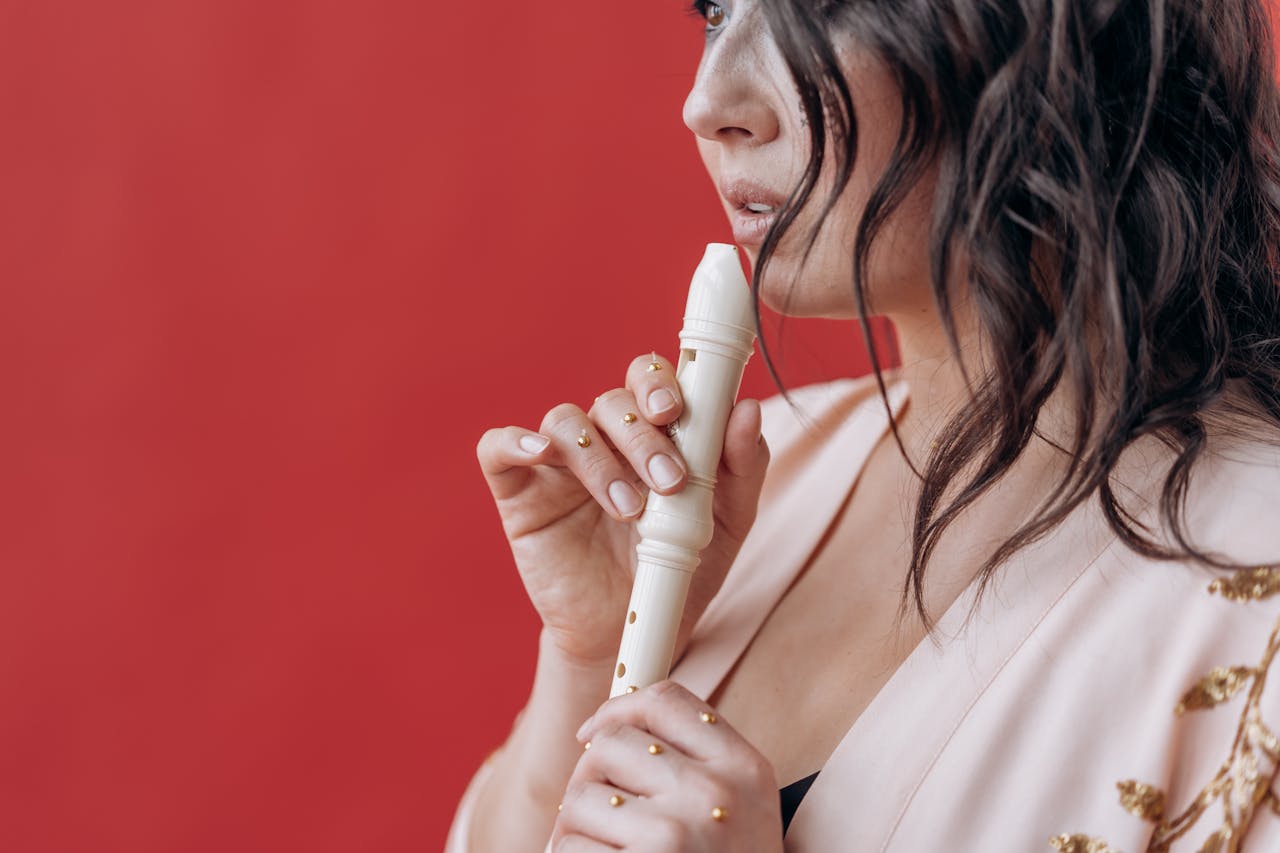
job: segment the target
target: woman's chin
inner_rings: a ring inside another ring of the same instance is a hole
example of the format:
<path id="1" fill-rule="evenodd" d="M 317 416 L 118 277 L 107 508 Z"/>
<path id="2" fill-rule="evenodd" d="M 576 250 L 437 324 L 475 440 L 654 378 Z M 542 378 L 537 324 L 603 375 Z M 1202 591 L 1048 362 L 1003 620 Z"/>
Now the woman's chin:
<path id="1" fill-rule="evenodd" d="M 859 315 L 849 300 L 847 294 L 837 298 L 830 295 L 815 294 L 806 292 L 803 284 L 799 284 L 788 294 L 785 287 L 779 293 L 768 287 L 760 293 L 761 304 L 778 314 L 790 317 L 802 318 L 853 319 Z"/>
<path id="2" fill-rule="evenodd" d="M 771 261 L 765 273 L 759 296 L 762 305 L 779 314 L 792 317 L 808 317 L 838 319 L 851 319 L 859 316 L 848 288 L 837 288 L 825 283 L 817 276 L 796 276 L 783 264 L 776 265 Z"/>

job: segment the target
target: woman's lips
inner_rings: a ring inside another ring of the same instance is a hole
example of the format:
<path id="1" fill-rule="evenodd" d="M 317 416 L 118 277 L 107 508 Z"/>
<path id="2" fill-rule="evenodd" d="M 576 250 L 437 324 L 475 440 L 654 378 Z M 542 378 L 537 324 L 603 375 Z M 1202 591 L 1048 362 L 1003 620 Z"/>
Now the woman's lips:
<path id="1" fill-rule="evenodd" d="M 720 192 L 728 207 L 736 242 L 741 245 L 758 246 L 762 243 L 777 214 L 786 202 L 786 197 L 745 174 L 737 175 L 722 175 Z M 766 212 L 761 213 L 753 212 L 750 207 L 765 208 Z"/>
<path id="2" fill-rule="evenodd" d="M 762 244 L 769 229 L 777 218 L 777 212 L 761 213 L 755 213 L 744 207 L 739 207 L 734 210 L 731 216 L 731 223 L 733 230 L 735 242 L 741 245 L 758 246 Z"/>

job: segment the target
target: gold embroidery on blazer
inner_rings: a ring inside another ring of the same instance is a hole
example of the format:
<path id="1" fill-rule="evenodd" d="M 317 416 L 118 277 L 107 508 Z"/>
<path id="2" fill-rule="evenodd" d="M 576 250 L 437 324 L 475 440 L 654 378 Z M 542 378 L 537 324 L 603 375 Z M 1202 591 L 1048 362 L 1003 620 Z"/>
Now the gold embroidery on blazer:
<path id="1" fill-rule="evenodd" d="M 1210 584 L 1209 591 L 1218 593 L 1231 600 L 1240 601 L 1255 601 L 1267 598 L 1280 592 L 1280 570 L 1273 568 L 1261 568 L 1251 570 L 1234 572 L 1230 577 L 1215 580 Z"/>
<path id="2" fill-rule="evenodd" d="M 1185 693 L 1175 711 L 1179 716 L 1188 710 L 1199 710 L 1213 707 L 1229 699 L 1243 687 L 1256 673 L 1253 667 L 1235 666 L 1233 667 L 1215 667 L 1211 672 Z"/>
<path id="3" fill-rule="evenodd" d="M 1122 808 L 1156 825 L 1146 853 L 1166 853 L 1173 842 L 1187 833 L 1209 807 L 1220 800 L 1223 810 L 1223 823 L 1204 841 L 1199 853 L 1235 853 L 1258 806 L 1266 807 L 1280 816 L 1280 794 L 1270 788 L 1280 766 L 1280 739 L 1260 718 L 1259 705 L 1270 665 L 1280 649 L 1280 619 L 1272 631 L 1258 666 L 1216 667 L 1184 694 L 1174 713 L 1216 708 L 1243 690 L 1248 690 L 1229 756 L 1212 780 L 1203 788 L 1184 812 L 1169 820 L 1165 819 L 1166 796 L 1161 789 L 1131 779 L 1117 782 Z M 1235 572 L 1231 577 L 1212 581 L 1208 590 L 1233 601 L 1257 601 L 1280 594 L 1280 567 Z M 1063 835 L 1050 838 L 1050 845 L 1063 853 L 1116 853 L 1103 841 L 1082 835 Z"/>
<path id="4" fill-rule="evenodd" d="M 1164 818 L 1164 794 L 1160 789 L 1131 780 L 1116 783 L 1120 793 L 1121 805 L 1128 811 L 1137 816 L 1155 822 Z"/>
<path id="5" fill-rule="evenodd" d="M 1078 834 L 1069 836 L 1063 834 L 1051 839 L 1050 843 L 1054 848 L 1062 853 L 1118 853 L 1101 840 Z"/>

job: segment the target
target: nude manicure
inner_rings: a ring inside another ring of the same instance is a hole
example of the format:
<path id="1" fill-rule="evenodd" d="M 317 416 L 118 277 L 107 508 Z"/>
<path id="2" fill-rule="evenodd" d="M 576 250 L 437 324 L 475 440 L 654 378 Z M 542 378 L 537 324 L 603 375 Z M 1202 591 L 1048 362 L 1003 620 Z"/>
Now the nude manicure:
<path id="1" fill-rule="evenodd" d="M 651 457 L 647 465 L 649 473 L 654 483 L 658 488 L 665 489 L 673 486 L 683 477 L 683 471 L 671 457 L 665 454 L 659 453 Z"/>
<path id="2" fill-rule="evenodd" d="M 650 393 L 647 400 L 647 404 L 651 414 L 661 414 L 673 408 L 676 404 L 676 398 L 669 389 L 661 388 Z"/>
<path id="3" fill-rule="evenodd" d="M 637 514 L 642 506 L 641 497 L 634 487 L 622 480 L 616 480 L 608 485 L 608 493 L 617 510 L 624 516 L 631 516 Z"/>

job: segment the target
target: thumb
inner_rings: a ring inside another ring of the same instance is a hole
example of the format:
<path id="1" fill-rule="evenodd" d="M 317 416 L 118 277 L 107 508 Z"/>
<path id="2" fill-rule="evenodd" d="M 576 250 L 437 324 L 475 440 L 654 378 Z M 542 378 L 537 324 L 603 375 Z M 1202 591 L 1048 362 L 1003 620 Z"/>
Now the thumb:
<path id="1" fill-rule="evenodd" d="M 731 412 L 727 424 L 722 458 L 715 491 L 715 515 L 718 523 L 731 538 L 739 542 L 745 537 L 755 519 L 760 492 L 770 458 L 770 451 L 761 431 L 762 415 L 759 400 L 746 399 L 739 402 Z"/>

